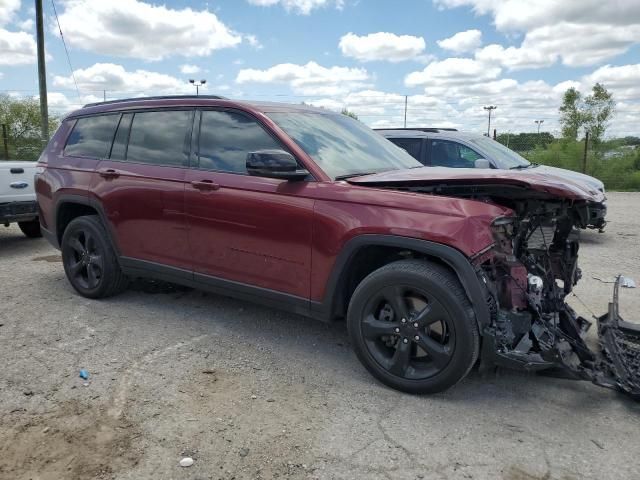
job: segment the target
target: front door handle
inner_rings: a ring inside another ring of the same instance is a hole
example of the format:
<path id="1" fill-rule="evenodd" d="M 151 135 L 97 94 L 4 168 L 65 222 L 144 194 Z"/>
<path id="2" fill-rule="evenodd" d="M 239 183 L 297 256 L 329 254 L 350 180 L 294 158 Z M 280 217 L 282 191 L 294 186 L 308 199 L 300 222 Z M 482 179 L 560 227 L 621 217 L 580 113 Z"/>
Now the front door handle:
<path id="1" fill-rule="evenodd" d="M 100 176 L 106 179 L 115 178 L 119 177 L 121 175 L 120 174 L 117 170 L 108 168 L 109 169 L 103 169 L 98 172 Z"/>
<path id="2" fill-rule="evenodd" d="M 203 191 L 214 191 L 219 189 L 220 185 L 217 184 L 210 180 L 204 180 L 200 181 L 192 181 L 191 184 L 195 189 Z"/>

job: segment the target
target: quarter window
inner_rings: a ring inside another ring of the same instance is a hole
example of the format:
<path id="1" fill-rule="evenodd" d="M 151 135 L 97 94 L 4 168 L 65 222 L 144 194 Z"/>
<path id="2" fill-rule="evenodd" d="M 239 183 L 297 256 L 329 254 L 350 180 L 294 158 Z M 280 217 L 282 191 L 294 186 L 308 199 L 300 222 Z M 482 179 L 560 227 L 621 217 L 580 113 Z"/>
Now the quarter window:
<path id="1" fill-rule="evenodd" d="M 153 111 L 135 113 L 132 123 L 126 155 L 126 160 L 131 162 L 146 163 L 173 166 L 188 166 L 188 158 L 190 149 L 191 127 L 193 115 L 193 111 Z"/>
<path id="2" fill-rule="evenodd" d="M 279 143 L 270 135 L 254 120 L 242 114 L 225 111 L 202 111 L 199 142 L 199 169 L 213 170 L 236 173 L 246 173 L 246 158 L 248 153 L 259 150 L 268 149 L 282 149 Z"/>
<path id="3" fill-rule="evenodd" d="M 108 154 L 115 131 L 119 118 L 119 114 L 111 114 L 79 118 L 76 123 L 67 141 L 64 151 L 65 155 L 96 158 L 103 158 Z"/>
<path id="4" fill-rule="evenodd" d="M 418 161 L 422 160 L 421 159 L 421 149 L 422 139 L 413 139 L 395 138 L 391 139 L 391 141 L 399 147 L 403 149 Z"/>
<path id="5" fill-rule="evenodd" d="M 129 113 L 127 114 L 123 114 L 119 123 L 116 133 L 111 151 L 110 159 L 117 160 L 125 160 L 126 156 L 126 150 L 130 127 L 132 122 L 133 114 Z"/>

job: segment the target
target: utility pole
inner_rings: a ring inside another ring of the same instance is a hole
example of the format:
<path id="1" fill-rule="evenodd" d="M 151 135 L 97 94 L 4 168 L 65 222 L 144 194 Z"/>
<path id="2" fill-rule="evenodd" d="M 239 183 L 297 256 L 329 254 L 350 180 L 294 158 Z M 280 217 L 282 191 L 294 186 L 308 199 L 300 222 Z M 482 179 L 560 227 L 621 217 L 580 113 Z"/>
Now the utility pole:
<path id="1" fill-rule="evenodd" d="M 405 95 L 404 112 L 404 128 L 408 127 L 407 126 L 407 109 L 408 99 L 408 95 Z"/>
<path id="2" fill-rule="evenodd" d="M 537 133 L 538 135 L 540 134 L 540 130 L 541 124 L 545 121 L 543 120 L 536 120 L 533 122 L 537 124 Z"/>
<path id="3" fill-rule="evenodd" d="M 48 119 L 48 110 L 47 91 L 46 78 L 45 55 L 44 41 L 43 14 L 42 0 L 35 0 L 36 20 L 37 46 L 38 73 L 39 83 L 39 92 L 41 123 L 41 134 L 43 147 L 47 143 L 49 138 Z"/>
<path id="4" fill-rule="evenodd" d="M 589 133 L 587 130 L 585 133 L 585 139 L 583 161 L 582 169 L 582 173 L 586 174 L 587 170 L 587 157 L 588 151 L 589 137 Z"/>
<path id="5" fill-rule="evenodd" d="M 2 124 L 2 132 L 3 142 L 4 154 L 5 160 L 9 160 L 8 139 L 7 126 L 6 124 Z"/>
<path id="6" fill-rule="evenodd" d="M 488 111 L 488 120 L 487 137 L 490 137 L 491 115 L 492 110 L 498 109 L 497 108 L 497 106 L 484 106 L 483 108 Z"/>

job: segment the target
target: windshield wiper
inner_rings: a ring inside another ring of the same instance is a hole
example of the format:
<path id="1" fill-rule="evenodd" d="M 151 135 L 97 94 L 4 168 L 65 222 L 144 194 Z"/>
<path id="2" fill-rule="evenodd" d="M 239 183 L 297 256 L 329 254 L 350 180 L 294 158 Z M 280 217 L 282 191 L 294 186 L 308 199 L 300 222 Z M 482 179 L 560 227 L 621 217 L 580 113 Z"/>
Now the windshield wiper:
<path id="1" fill-rule="evenodd" d="M 335 180 L 343 180 L 355 177 L 361 176 L 370 175 L 383 172 L 389 170 L 379 170 L 377 171 L 361 172 L 357 172 L 346 174 L 340 175 L 335 177 Z"/>
<path id="2" fill-rule="evenodd" d="M 535 165 L 533 164 L 529 163 L 531 164 L 521 165 L 517 165 L 509 168 L 510 170 L 514 170 L 526 169 L 531 167 Z"/>

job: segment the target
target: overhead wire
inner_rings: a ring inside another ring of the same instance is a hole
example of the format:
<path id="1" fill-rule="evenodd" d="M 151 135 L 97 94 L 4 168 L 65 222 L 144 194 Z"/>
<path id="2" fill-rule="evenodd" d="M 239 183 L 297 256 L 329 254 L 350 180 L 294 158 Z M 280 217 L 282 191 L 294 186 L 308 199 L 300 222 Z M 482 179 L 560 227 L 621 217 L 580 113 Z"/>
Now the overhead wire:
<path id="1" fill-rule="evenodd" d="M 51 3 L 56 21 L 60 35 L 65 51 L 68 64 L 71 71 L 71 74 L 75 87 L 79 99 L 83 99 L 82 98 L 76 79 L 75 74 L 71 61 L 70 56 L 62 30 L 55 5 L 54 0 L 51 0 Z"/>

